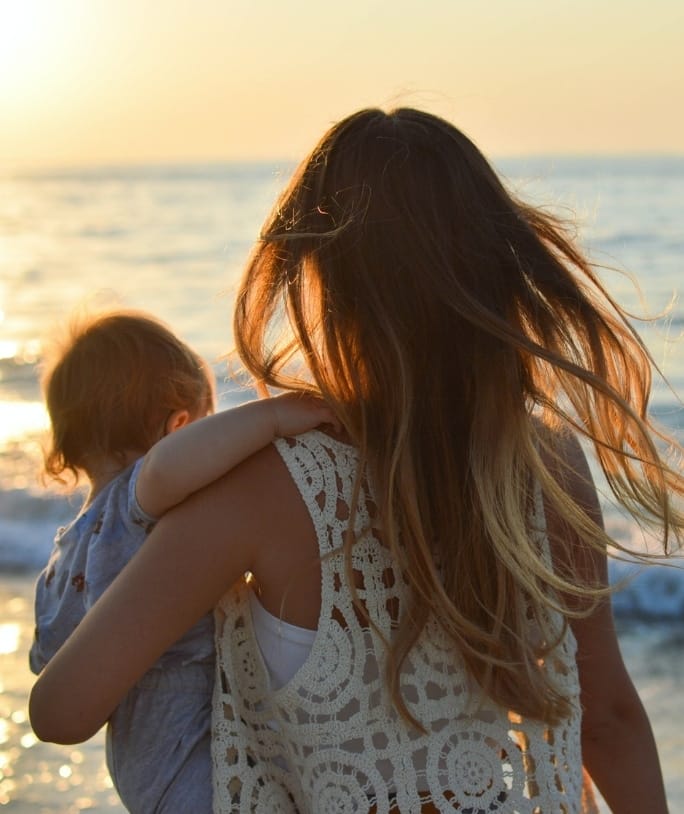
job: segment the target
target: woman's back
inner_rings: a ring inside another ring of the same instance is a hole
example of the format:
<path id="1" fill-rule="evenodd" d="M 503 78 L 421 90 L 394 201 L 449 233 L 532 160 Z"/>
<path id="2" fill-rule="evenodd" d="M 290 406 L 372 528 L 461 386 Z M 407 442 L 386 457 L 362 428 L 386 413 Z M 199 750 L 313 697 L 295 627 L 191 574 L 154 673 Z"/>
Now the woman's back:
<path id="1" fill-rule="evenodd" d="M 574 659 L 574 640 L 569 630 L 548 661 L 548 670 L 572 706 L 573 714 L 556 727 L 515 716 L 485 698 L 467 674 L 459 654 L 435 618 L 431 619 L 402 667 L 402 691 L 411 715 L 423 725 L 425 733 L 405 721 L 395 708 L 385 680 L 387 647 L 400 616 L 406 612 L 408 587 L 380 540 L 373 494 L 365 482 L 359 496 L 350 572 L 364 612 L 357 610 L 347 579 L 343 545 L 351 510 L 358 459 L 355 449 L 320 432 L 275 442 L 315 528 L 321 556 L 321 606 L 318 630 L 309 657 L 286 686 L 273 690 L 257 644 L 246 584 L 225 596 L 217 609 L 219 673 L 214 702 L 214 749 L 215 785 L 219 811 L 282 812 L 365 811 L 373 804 L 377 811 L 418 811 L 430 802 L 439 811 L 580 811 L 581 783 L 579 687 Z M 540 494 L 530 521 L 541 547 L 547 550 Z M 287 595 L 282 607 L 287 615 Z"/>

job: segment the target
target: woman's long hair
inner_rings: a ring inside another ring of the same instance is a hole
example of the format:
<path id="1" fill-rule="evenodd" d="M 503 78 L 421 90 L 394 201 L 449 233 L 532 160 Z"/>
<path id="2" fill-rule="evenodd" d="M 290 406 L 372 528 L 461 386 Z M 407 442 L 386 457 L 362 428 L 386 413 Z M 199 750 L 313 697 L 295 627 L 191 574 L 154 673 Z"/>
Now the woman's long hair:
<path id="1" fill-rule="evenodd" d="M 492 698 L 516 712 L 555 723 L 569 713 L 569 705 L 545 674 L 542 661 L 563 633 L 549 622 L 551 608 L 572 614 L 560 596 L 597 598 L 602 589 L 550 565 L 529 530 L 531 484 L 536 480 L 567 527 L 585 543 L 603 549 L 612 542 L 560 486 L 543 461 L 552 454 L 543 425 L 571 427 L 590 440 L 613 493 L 639 520 L 660 529 L 666 547 L 682 535 L 682 518 L 672 505 L 672 495 L 684 493 L 682 475 L 662 462 L 647 412 L 652 361 L 621 309 L 610 298 L 590 266 L 555 218 L 512 197 L 474 144 L 448 122 L 414 109 L 364 110 L 335 125 L 300 166 L 265 225 L 242 282 L 235 315 L 236 347 L 247 368 L 263 383 L 287 388 L 316 389 L 334 406 L 360 452 L 360 479 L 366 471 L 373 485 L 384 539 L 410 587 L 410 601 L 388 650 L 388 680 L 398 709 L 412 721 L 399 689 L 400 667 L 430 615 L 439 620 L 460 652 L 469 671 Z M 309 370 L 310 379 L 292 372 L 298 359 Z M 530 635 L 531 617 L 542 632 L 540 640 Z"/>

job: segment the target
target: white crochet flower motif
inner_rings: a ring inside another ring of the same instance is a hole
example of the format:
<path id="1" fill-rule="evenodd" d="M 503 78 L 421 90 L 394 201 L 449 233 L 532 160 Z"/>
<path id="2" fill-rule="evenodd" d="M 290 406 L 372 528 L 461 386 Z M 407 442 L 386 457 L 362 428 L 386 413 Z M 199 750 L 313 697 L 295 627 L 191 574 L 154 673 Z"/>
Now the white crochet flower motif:
<path id="1" fill-rule="evenodd" d="M 522 780 L 525 776 L 521 752 L 514 742 L 500 743 L 500 728 L 473 718 L 463 718 L 455 728 L 451 727 L 441 735 L 434 734 L 429 743 L 426 770 L 433 796 L 439 788 L 441 795 L 439 801 L 435 801 L 440 811 L 509 812 L 514 810 L 520 814 L 532 809 L 531 805 L 527 808 L 523 794 Z"/>
<path id="2" fill-rule="evenodd" d="M 316 814 L 367 814 L 370 806 L 385 788 L 385 783 L 379 772 L 370 767 L 363 755 L 356 755 L 336 749 L 318 751 L 305 769 L 302 779 L 303 787 L 311 789 L 307 796 L 313 803 Z M 376 808 L 377 814 L 389 814 L 389 807 L 379 799 Z"/>
<path id="3" fill-rule="evenodd" d="M 265 786 L 259 782 L 249 785 L 245 783 L 242 788 L 240 798 L 241 810 L 245 810 L 244 803 L 248 799 L 250 803 L 249 810 L 255 814 L 294 814 L 296 809 L 292 799 L 282 784 L 270 783 Z"/>
<path id="4" fill-rule="evenodd" d="M 320 697 L 338 694 L 343 687 L 349 683 L 349 665 L 353 663 L 352 654 L 353 646 L 350 636 L 338 624 L 332 624 L 326 634 L 325 648 L 317 648 L 317 655 L 313 658 L 308 671 L 309 682 L 316 695 Z"/>

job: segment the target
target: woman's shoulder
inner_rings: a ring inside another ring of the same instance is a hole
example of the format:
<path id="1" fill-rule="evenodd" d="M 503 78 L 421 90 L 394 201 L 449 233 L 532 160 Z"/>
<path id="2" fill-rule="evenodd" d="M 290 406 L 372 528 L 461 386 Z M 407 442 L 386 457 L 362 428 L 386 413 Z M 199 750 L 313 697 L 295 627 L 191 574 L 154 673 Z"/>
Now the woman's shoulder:
<path id="1" fill-rule="evenodd" d="M 336 472 L 343 475 L 355 473 L 358 461 L 358 452 L 346 436 L 316 429 L 297 436 L 276 439 L 273 445 L 282 459 L 294 481 L 301 487 L 304 482 L 317 477 L 317 472 L 322 474 Z"/>
<path id="2" fill-rule="evenodd" d="M 326 430 L 318 429 L 313 429 L 299 435 L 285 438 L 276 439 L 276 445 L 284 446 L 292 448 L 297 446 L 314 449 L 345 450 L 350 454 L 356 454 L 356 448 L 347 434 L 343 431 L 336 431 L 332 428 L 326 426 Z"/>

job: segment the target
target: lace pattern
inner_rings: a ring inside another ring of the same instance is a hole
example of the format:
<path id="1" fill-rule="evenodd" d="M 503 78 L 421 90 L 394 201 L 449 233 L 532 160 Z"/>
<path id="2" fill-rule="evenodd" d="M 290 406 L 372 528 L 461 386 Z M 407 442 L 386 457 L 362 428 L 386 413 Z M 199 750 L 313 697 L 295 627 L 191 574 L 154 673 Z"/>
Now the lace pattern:
<path id="1" fill-rule="evenodd" d="M 272 691 L 253 633 L 246 584 L 225 595 L 216 610 L 217 677 L 213 711 L 214 811 L 255 812 L 259 814 L 366 814 L 372 804 L 376 813 L 418 812 L 428 799 L 439 811 L 466 814 L 545 814 L 550 811 L 571 814 L 581 811 L 582 774 L 579 695 L 574 639 L 569 631 L 547 665 L 559 687 L 571 700 L 574 714 L 557 728 L 516 716 L 479 695 L 437 622 L 429 623 L 406 662 L 401 687 L 411 713 L 426 726 L 427 735 L 407 726 L 395 711 L 384 685 L 384 648 L 380 635 L 391 636 L 393 612 L 406 597 L 406 583 L 393 570 L 389 555 L 373 535 L 373 497 L 367 486 L 361 494 L 352 564 L 359 595 L 379 630 L 363 626 L 353 606 L 340 548 L 344 539 L 357 464 L 355 449 L 316 431 L 275 443 L 311 514 L 322 556 L 322 600 L 318 630 L 309 658 L 286 686 Z M 543 510 L 539 494 L 533 526 L 543 530 Z"/>

